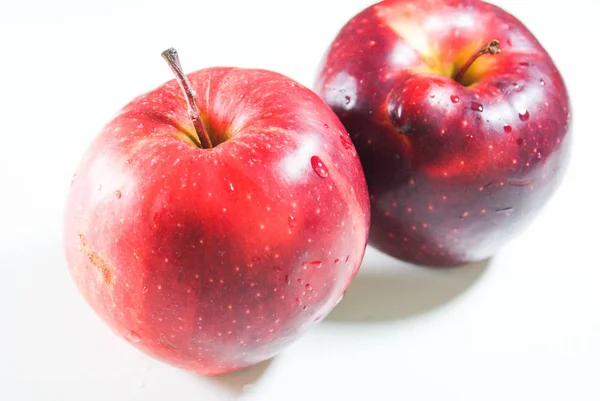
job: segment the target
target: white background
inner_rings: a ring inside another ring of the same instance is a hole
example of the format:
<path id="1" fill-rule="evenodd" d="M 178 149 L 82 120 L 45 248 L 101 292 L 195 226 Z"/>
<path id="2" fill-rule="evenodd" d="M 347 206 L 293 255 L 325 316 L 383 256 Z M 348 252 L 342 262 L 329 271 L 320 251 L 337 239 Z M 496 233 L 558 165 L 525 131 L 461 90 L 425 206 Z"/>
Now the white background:
<path id="1" fill-rule="evenodd" d="M 439 272 L 409 266 L 369 251 L 360 273 L 343 302 L 322 324 L 274 359 L 245 371 L 214 378 L 199 377 L 152 360 L 118 338 L 93 314 L 72 285 L 63 257 L 60 237 L 64 199 L 73 171 L 86 145 L 115 112 L 132 98 L 173 77 L 159 53 L 169 46 L 177 47 L 187 71 L 220 64 L 273 69 L 311 86 L 319 59 L 340 27 L 357 12 L 369 5 L 369 0 L 271 1 L 267 0 L 237 1 L 152 1 L 0 0 L 0 399 L 80 401 L 95 400 L 280 400 L 600 400 L 600 285 L 598 184 L 600 136 L 598 103 L 599 83 L 598 44 L 600 7 L 593 0 L 499 0 L 495 2 L 525 22 L 553 56 L 569 87 L 573 106 L 575 144 L 571 165 L 563 186 L 533 225 L 487 264 Z"/>

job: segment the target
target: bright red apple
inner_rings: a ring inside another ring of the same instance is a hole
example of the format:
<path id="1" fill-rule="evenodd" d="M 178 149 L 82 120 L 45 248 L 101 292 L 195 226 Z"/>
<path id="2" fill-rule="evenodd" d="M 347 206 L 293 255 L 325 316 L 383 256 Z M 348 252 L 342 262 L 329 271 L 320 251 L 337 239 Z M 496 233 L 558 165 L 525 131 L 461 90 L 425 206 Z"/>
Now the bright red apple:
<path id="1" fill-rule="evenodd" d="M 487 258 L 531 221 L 556 189 L 566 165 L 569 146 L 570 106 L 565 84 L 551 58 L 533 35 L 515 18 L 499 8 L 479 0 L 389 0 L 371 6 L 352 19 L 339 33 L 325 56 L 315 88 L 336 112 L 349 132 L 363 164 L 370 193 L 372 216 L 370 243 L 390 255 L 417 264 L 436 266 L 458 265 Z"/>
<path id="2" fill-rule="evenodd" d="M 102 130 L 85 155 L 72 182 L 66 212 L 64 239 L 68 264 L 76 284 L 96 312 L 119 334 L 152 356 L 182 368 L 203 374 L 216 374 L 239 369 L 270 358 L 330 312 L 342 296 L 361 264 L 368 236 L 369 204 L 365 179 L 358 156 L 338 118 L 317 94 L 282 75 L 260 69 L 211 68 L 183 76 L 174 50 L 163 53 L 179 78 L 132 101 Z"/>

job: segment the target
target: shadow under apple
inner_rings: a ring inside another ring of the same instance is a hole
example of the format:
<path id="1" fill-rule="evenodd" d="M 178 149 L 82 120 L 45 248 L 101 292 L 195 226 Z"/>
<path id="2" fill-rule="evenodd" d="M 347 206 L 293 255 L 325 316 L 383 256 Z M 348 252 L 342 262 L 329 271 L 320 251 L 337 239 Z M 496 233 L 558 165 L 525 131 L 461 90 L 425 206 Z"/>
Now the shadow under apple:
<path id="1" fill-rule="evenodd" d="M 216 384 L 232 395 L 231 396 L 236 397 L 253 392 L 255 387 L 268 370 L 273 361 L 273 358 L 267 360 L 241 370 L 214 376 L 207 377 L 207 379 Z"/>
<path id="2" fill-rule="evenodd" d="M 340 304 L 333 310 L 325 320 L 326 323 L 375 323 L 409 318 L 438 308 L 454 300 L 470 288 L 482 276 L 491 259 L 460 267 L 438 269 L 420 267 L 401 262 L 369 247 L 364 263 Z"/>

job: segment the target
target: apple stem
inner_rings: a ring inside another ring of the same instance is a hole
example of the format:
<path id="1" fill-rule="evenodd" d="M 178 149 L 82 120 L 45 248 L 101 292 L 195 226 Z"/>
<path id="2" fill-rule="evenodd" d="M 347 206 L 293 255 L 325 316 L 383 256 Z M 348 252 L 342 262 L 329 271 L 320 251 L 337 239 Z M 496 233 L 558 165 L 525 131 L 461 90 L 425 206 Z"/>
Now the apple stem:
<path id="1" fill-rule="evenodd" d="M 195 131 L 195 137 L 204 149 L 209 149 L 213 147 L 205 124 L 201 117 L 197 103 L 196 97 L 196 93 L 192 88 L 187 77 L 184 73 L 181 65 L 177 51 L 173 48 L 170 48 L 162 52 L 162 56 L 167 62 L 176 77 L 176 79 L 185 95 L 188 107 L 188 112 L 192 120 Z"/>
<path id="2" fill-rule="evenodd" d="M 471 56 L 454 75 L 453 79 L 458 82 L 460 82 L 469 68 L 477 59 L 483 55 L 488 54 L 494 55 L 500 53 L 501 53 L 500 42 L 497 40 L 491 40 L 488 44 L 484 46 Z"/>

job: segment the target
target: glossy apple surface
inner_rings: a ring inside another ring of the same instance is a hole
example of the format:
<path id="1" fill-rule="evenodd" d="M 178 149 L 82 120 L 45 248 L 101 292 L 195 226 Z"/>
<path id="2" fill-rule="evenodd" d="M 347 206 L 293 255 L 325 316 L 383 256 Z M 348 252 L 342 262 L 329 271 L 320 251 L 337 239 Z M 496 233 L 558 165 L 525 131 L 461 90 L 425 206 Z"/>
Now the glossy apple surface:
<path id="1" fill-rule="evenodd" d="M 203 374 L 215 374 L 239 369 L 272 357 L 327 314 L 341 298 L 360 265 L 368 238 L 369 204 L 365 178 L 355 150 L 339 119 L 315 93 L 287 78 L 269 71 L 223 68 L 201 70 L 189 75 L 191 87 L 196 90 L 200 111 L 214 148 L 200 149 L 191 138 L 193 128 L 182 91 L 175 80 L 131 102 L 100 133 L 87 152 L 74 176 L 66 210 L 64 239 L 68 264 L 74 281 L 94 310 L 118 333 L 144 352 L 174 365 Z"/>
<path id="2" fill-rule="evenodd" d="M 343 27 L 325 55 L 316 84 L 316 90 L 336 112 L 349 132 L 362 161 L 369 189 L 372 213 L 370 244 L 391 255 L 416 264 L 435 266 L 459 265 L 488 258 L 530 222 L 557 188 L 567 163 L 569 144 L 570 109 L 568 96 L 563 79 L 547 52 L 521 22 L 496 6 L 477 0 L 390 0 L 374 5 L 360 13 Z M 501 52 L 495 55 L 486 54 L 476 59 L 459 82 L 453 79 L 471 56 L 491 40 L 499 40 Z"/>

